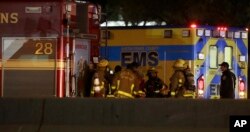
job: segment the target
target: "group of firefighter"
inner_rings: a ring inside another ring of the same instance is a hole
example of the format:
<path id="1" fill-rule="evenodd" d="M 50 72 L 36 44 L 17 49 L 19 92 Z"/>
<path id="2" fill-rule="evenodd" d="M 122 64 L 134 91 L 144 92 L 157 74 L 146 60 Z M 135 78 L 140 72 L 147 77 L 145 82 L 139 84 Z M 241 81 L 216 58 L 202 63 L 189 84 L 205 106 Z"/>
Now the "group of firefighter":
<path id="1" fill-rule="evenodd" d="M 85 73 L 85 79 L 81 80 L 77 80 L 81 86 L 78 89 L 78 95 L 85 97 L 99 97 L 104 98 L 108 97 L 121 98 L 166 98 L 170 97 L 175 98 L 195 98 L 195 92 L 194 77 L 185 61 L 181 59 L 176 60 L 173 66 L 174 72 L 170 79 L 170 85 L 168 86 L 157 76 L 158 72 L 155 67 L 150 67 L 147 72 L 147 80 L 144 79 L 144 75 L 139 71 L 139 63 L 133 62 L 127 65 L 125 69 L 120 66 L 116 66 L 114 72 L 109 68 L 109 63 L 106 59 L 102 59 L 97 65 L 96 69 L 90 68 Z M 82 85 L 83 81 L 85 85 Z"/>

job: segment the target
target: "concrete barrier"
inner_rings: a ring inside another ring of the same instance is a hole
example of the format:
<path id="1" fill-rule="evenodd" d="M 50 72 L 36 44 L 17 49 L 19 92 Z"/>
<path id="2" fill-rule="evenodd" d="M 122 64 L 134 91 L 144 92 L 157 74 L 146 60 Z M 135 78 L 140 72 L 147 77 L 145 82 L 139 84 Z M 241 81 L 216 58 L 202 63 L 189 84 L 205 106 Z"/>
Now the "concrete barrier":
<path id="1" fill-rule="evenodd" d="M 24 131 L 22 132 L 31 131 L 58 131 L 62 132 L 83 131 L 142 131 L 164 131 L 166 130 L 175 132 L 182 131 L 198 131 L 216 131 L 220 132 L 229 130 L 229 117 L 232 115 L 250 115 L 250 100 L 204 100 L 182 99 L 112 99 L 80 98 L 68 98 L 60 99 L 56 98 L 38 99 L 21 99 L 17 98 L 13 99 L 3 98 L 0 101 L 0 131 Z"/>

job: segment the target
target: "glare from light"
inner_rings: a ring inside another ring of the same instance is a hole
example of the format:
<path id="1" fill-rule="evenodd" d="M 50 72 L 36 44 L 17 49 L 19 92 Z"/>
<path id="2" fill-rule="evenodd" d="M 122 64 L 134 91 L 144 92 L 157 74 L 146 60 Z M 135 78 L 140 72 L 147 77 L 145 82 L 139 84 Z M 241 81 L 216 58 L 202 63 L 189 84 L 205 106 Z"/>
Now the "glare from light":
<path id="1" fill-rule="evenodd" d="M 203 95 L 204 94 L 204 90 L 199 89 L 198 92 L 199 95 Z"/>
<path id="2" fill-rule="evenodd" d="M 196 28 L 198 26 L 195 24 L 191 24 L 190 28 L 191 27 L 192 28 Z"/>
<path id="3" fill-rule="evenodd" d="M 126 26 L 125 21 L 108 21 L 106 25 L 106 22 L 102 23 L 101 26 L 102 27 L 107 27 L 105 26 L 112 27 L 121 27 Z M 150 21 L 146 22 L 142 21 L 138 23 L 137 26 L 158 26 L 160 25 L 156 22 L 154 21 Z M 161 21 L 160 26 L 162 26 L 166 25 L 166 22 L 162 22 Z M 129 22 L 128 21 L 127 26 L 132 26 L 132 24 L 133 23 Z"/>
<path id="4" fill-rule="evenodd" d="M 245 94 L 242 90 L 240 93 L 239 91 L 239 95 L 241 98 L 245 96 Z"/>

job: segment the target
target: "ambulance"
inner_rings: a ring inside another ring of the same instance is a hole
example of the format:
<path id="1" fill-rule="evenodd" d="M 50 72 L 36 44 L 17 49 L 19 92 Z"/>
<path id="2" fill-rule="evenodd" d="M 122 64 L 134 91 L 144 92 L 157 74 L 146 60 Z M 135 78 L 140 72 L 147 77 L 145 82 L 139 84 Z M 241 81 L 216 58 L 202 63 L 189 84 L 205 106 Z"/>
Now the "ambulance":
<path id="1" fill-rule="evenodd" d="M 247 82 L 248 62 L 248 29 L 243 28 L 204 26 L 200 26 L 193 24 L 187 27 L 160 26 L 160 27 L 151 26 L 147 27 L 106 27 L 101 30 L 101 56 L 103 56 L 109 60 L 111 68 L 113 68 L 117 65 L 121 65 L 125 68 L 127 64 L 135 61 L 139 63 L 141 67 L 141 71 L 145 76 L 148 68 L 155 67 L 158 71 L 158 75 L 168 86 L 170 82 L 169 80 L 174 72 L 173 65 L 177 59 L 183 59 L 189 66 L 195 78 L 196 92 L 196 98 L 208 99 L 213 98 L 219 98 L 221 73 L 219 64 L 225 61 L 229 63 L 229 68 L 236 76 L 235 99 L 246 99 L 248 96 Z"/>

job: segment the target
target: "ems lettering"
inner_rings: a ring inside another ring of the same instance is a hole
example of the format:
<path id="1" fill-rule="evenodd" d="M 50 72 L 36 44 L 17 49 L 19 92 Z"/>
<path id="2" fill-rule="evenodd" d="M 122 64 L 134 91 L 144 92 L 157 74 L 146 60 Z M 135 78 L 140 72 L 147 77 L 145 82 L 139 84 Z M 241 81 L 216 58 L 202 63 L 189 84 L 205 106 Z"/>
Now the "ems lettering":
<path id="1" fill-rule="evenodd" d="M 8 13 L 0 12 L 0 22 L 1 24 L 5 24 L 12 23 L 13 24 L 18 22 L 18 13 L 12 12 L 13 13 Z"/>
<path id="2" fill-rule="evenodd" d="M 243 126 L 247 125 L 247 120 L 236 120 L 234 124 L 234 127 L 245 127 Z"/>
<path id="3" fill-rule="evenodd" d="M 142 53 L 136 52 L 133 54 L 134 59 L 133 57 L 133 61 L 134 61 L 141 65 L 142 66 L 146 66 L 146 58 L 147 60 L 146 56 L 146 52 L 140 52 Z"/>
<path id="4" fill-rule="evenodd" d="M 157 66 L 159 62 L 158 57 L 158 53 L 154 51 L 145 52 L 147 51 L 143 52 L 122 52 L 121 55 L 121 62 L 122 66 L 126 66 L 128 64 L 134 61 L 140 64 L 140 66 L 148 66 L 146 65 L 153 66 Z"/>
<path id="5" fill-rule="evenodd" d="M 148 56 L 148 65 L 151 66 L 157 66 L 158 64 L 158 53 L 156 52 L 150 52 Z"/>

